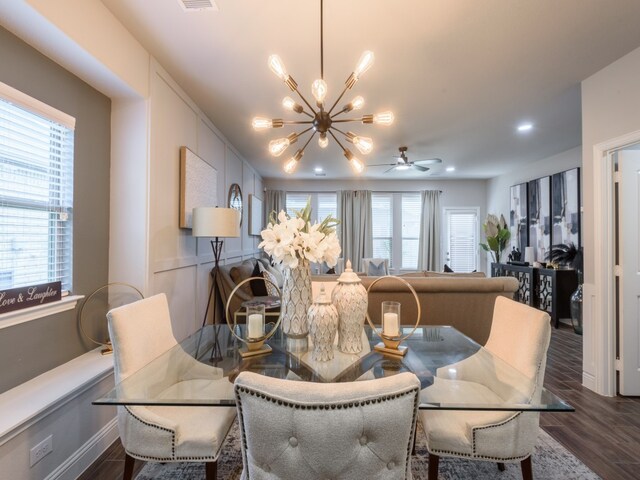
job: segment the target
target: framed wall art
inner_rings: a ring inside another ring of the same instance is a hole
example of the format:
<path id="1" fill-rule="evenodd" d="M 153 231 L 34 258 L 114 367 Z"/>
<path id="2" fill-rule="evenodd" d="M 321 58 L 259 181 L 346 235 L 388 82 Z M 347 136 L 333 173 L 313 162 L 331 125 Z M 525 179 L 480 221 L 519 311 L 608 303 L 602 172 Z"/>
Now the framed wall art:
<path id="1" fill-rule="evenodd" d="M 528 184 L 526 183 L 510 186 L 510 218 L 511 248 L 516 248 L 521 252 L 523 260 L 526 246 L 528 246 Z"/>
<path id="2" fill-rule="evenodd" d="M 534 260 L 540 262 L 546 262 L 546 258 L 551 246 L 551 176 L 546 176 L 529 182 L 528 187 L 528 207 L 529 229 L 529 246 L 534 248 Z"/>
<path id="3" fill-rule="evenodd" d="M 579 247 L 581 243 L 580 232 L 580 168 L 576 168 L 552 175 L 552 226 L 551 239 L 553 245 L 562 244 L 568 245 L 572 243 Z"/>
<path id="4" fill-rule="evenodd" d="M 255 195 L 251 194 L 249 196 L 249 235 L 260 235 L 263 228 L 263 207 L 262 200 Z"/>
<path id="5" fill-rule="evenodd" d="M 195 207 L 215 207 L 217 204 L 217 170 L 202 159 L 186 147 L 180 147 L 180 185 L 179 228 L 192 228 L 192 209 Z"/>

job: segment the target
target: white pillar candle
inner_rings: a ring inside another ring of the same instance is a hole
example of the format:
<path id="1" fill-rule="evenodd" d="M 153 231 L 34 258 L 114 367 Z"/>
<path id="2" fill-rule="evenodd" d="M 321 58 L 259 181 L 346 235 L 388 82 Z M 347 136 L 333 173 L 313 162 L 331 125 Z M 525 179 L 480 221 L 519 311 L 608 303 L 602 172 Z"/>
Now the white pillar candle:
<path id="1" fill-rule="evenodd" d="M 263 316 L 258 313 L 248 315 L 248 323 L 247 321 L 248 329 L 248 338 L 254 339 L 264 336 L 264 327 Z"/>
<path id="2" fill-rule="evenodd" d="M 384 313 L 383 322 L 383 334 L 390 337 L 396 337 L 400 335 L 399 327 L 398 314 L 388 312 L 390 313 Z"/>

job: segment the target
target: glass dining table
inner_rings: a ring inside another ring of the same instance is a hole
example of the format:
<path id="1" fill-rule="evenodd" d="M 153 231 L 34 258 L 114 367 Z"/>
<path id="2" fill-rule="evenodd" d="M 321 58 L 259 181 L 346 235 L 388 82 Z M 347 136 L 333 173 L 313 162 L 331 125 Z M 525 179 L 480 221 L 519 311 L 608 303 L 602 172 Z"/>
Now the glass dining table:
<path id="1" fill-rule="evenodd" d="M 238 351 L 242 345 L 225 325 L 207 325 L 119 383 L 105 395 L 92 403 L 99 405 L 234 406 L 233 382 L 241 371 L 250 371 L 271 377 L 300 382 L 303 389 L 305 382 L 353 382 L 374 379 L 411 371 L 420 379 L 422 390 L 419 408 L 429 410 L 460 410 L 570 412 L 575 409 L 551 392 L 534 384 L 534 379 L 529 378 L 451 326 L 421 326 L 404 342 L 408 349 L 405 356 L 390 355 L 373 350 L 379 339 L 367 325 L 362 334 L 363 350 L 358 354 L 346 354 L 339 351 L 336 344 L 334 359 L 326 362 L 313 361 L 308 339 L 297 340 L 287 337 L 279 330 L 267 341 L 273 350 L 265 355 L 243 358 Z M 243 336 L 245 325 L 236 325 L 238 335 Z"/>

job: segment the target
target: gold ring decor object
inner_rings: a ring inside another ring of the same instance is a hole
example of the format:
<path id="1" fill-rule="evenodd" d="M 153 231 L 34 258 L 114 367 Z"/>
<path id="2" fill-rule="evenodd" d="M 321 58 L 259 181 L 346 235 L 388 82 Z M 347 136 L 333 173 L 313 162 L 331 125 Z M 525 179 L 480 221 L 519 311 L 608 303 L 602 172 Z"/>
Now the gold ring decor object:
<path id="1" fill-rule="evenodd" d="M 391 337 L 384 334 L 383 330 L 379 331 L 372 321 L 367 310 L 366 319 L 372 330 L 383 340 L 373 348 L 383 353 L 387 353 L 395 355 L 405 355 L 407 351 L 407 346 L 401 346 L 402 342 L 412 335 L 418 328 L 421 316 L 421 306 L 415 289 L 404 279 L 400 277 L 391 275 L 387 275 L 378 278 L 373 281 L 367 289 L 367 297 L 374 286 L 379 282 L 385 279 L 394 279 L 399 281 L 405 285 L 413 295 L 416 302 L 417 310 L 417 315 L 415 324 L 411 332 L 403 336 Z"/>
<path id="2" fill-rule="evenodd" d="M 112 345 L 110 339 L 103 341 L 98 340 L 88 333 L 84 324 L 86 319 L 84 314 L 86 305 L 91 304 L 91 301 L 104 291 L 108 291 L 109 287 L 124 287 L 130 290 L 129 294 L 140 297 L 136 300 L 144 299 L 142 292 L 132 285 L 122 282 L 111 282 L 100 287 L 93 291 L 84 301 L 78 312 L 78 321 L 81 333 L 86 338 L 92 342 L 105 348 L 101 352 L 104 356 L 113 353 Z M 107 303 L 107 310 L 121 306 L 127 303 L 119 303 L 112 307 Z M 108 311 L 104 313 L 104 319 L 106 323 L 106 314 Z"/>
<path id="3" fill-rule="evenodd" d="M 229 296 L 225 307 L 226 319 L 227 324 L 233 336 L 246 345 L 246 350 L 240 349 L 241 356 L 248 357 L 272 352 L 272 348 L 264 343 L 275 334 L 281 322 L 282 316 L 282 294 L 278 286 L 272 281 L 266 278 L 260 277 L 249 277 L 236 285 Z M 230 305 L 232 299 L 240 287 L 246 283 L 253 280 L 261 280 L 270 283 L 277 291 L 280 302 L 280 311 L 276 322 L 265 322 L 265 332 L 267 325 L 273 325 L 273 328 L 266 334 L 258 338 L 243 338 L 235 332 L 235 328 L 237 324 L 235 320 L 235 311 L 234 314 L 233 326 L 230 321 Z"/>

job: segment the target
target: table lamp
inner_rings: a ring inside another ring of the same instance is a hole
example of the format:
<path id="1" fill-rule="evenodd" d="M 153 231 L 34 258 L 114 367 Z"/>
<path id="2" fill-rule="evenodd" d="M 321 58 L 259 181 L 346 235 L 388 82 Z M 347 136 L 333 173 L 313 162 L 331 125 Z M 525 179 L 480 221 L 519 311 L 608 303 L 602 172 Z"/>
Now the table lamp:
<path id="1" fill-rule="evenodd" d="M 213 296 L 214 299 L 213 324 L 218 325 L 216 313 L 219 307 L 224 317 L 224 309 L 221 296 L 218 290 L 219 262 L 223 244 L 222 238 L 236 238 L 240 236 L 240 220 L 238 211 L 231 208 L 205 207 L 195 207 L 192 212 L 192 236 L 197 237 L 208 237 L 213 238 L 211 242 L 214 258 L 214 267 L 212 273 L 212 283 L 204 316 L 202 327 L 206 324 L 209 308 Z M 216 341 L 212 355 L 212 360 L 221 360 L 220 352 L 215 351 L 217 345 Z"/>

